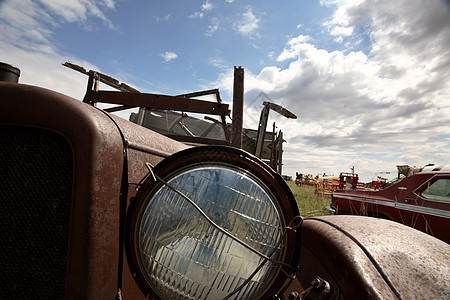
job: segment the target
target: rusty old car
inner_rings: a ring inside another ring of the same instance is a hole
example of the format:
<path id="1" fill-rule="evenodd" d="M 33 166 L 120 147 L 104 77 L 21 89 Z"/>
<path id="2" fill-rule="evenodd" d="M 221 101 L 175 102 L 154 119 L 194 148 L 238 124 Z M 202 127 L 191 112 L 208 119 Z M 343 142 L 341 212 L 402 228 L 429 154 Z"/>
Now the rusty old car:
<path id="1" fill-rule="evenodd" d="M 449 296 L 450 246 L 434 237 L 395 222 L 360 216 L 330 216 L 302 219 L 292 192 L 279 174 L 255 156 L 238 148 L 224 145 L 189 146 L 111 114 L 90 104 L 44 88 L 12 82 L 0 82 L 0 259 L 0 299 L 315 299 L 443 299 Z M 118 92 L 106 94 L 111 98 L 124 96 Z"/>

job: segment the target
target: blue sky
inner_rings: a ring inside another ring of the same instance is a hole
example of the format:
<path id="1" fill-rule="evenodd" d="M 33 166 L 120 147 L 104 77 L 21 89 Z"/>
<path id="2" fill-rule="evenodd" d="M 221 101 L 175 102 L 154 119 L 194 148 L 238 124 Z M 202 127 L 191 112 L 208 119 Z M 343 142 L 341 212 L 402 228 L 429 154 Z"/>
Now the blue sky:
<path id="1" fill-rule="evenodd" d="M 86 86 L 87 77 L 60 65 L 67 61 L 108 74 L 142 91 L 172 95 L 206 89 L 219 88 L 223 100 L 231 105 L 234 66 L 242 66 L 245 71 L 245 105 L 244 126 L 256 129 L 262 102 L 257 96 L 262 91 L 274 102 L 286 107 L 298 115 L 298 120 L 287 120 L 271 112 L 269 124 L 275 122 L 286 138 L 283 174 L 294 176 L 295 172 L 338 174 L 354 166 L 364 181 L 369 181 L 375 176 L 389 171 L 395 177 L 397 164 L 422 166 L 428 163 L 449 164 L 450 150 L 450 10 L 448 1 L 438 0 L 380 1 L 360 0 L 263 0 L 259 1 L 229 0 L 187 1 L 67 0 L 2 0 L 0 4 L 0 59 L 21 69 L 21 83 L 43 86 L 82 100 Z"/>
<path id="2" fill-rule="evenodd" d="M 263 1 L 253 8 L 248 2 L 236 1 L 231 2 L 221 1 L 123 1 L 114 4 L 114 9 L 104 4 L 98 4 L 98 8 L 103 8 L 106 19 L 92 17 L 82 23 L 72 22 L 41 5 L 59 24 L 54 30 L 51 40 L 58 44 L 61 51 L 68 53 L 76 53 L 78 58 L 88 60 L 101 68 L 104 72 L 122 77 L 124 73 L 134 77 L 129 79 L 141 84 L 143 89 L 150 89 L 166 93 L 178 93 L 181 86 L 189 91 L 203 82 L 209 82 L 223 69 L 235 65 L 241 65 L 246 69 L 258 71 L 265 66 L 273 64 L 275 60 L 270 54 L 280 53 L 289 39 L 302 31 L 307 31 L 313 36 L 321 36 L 320 23 L 330 10 L 322 6 L 316 1 Z M 323 46 L 330 46 L 332 39 L 318 39 Z M 299 12 L 304 12 L 304 21 L 306 25 L 298 23 Z M 147 82 L 141 81 L 141 77 L 147 78 Z M 174 71 L 181 74 L 174 76 Z"/>

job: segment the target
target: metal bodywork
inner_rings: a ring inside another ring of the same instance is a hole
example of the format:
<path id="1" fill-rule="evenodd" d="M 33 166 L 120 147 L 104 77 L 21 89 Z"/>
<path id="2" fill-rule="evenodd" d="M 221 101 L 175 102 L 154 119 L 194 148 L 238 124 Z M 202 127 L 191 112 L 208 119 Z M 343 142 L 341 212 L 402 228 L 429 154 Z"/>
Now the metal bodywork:
<path id="1" fill-rule="evenodd" d="M 135 186 L 147 172 L 145 161 L 154 165 L 166 157 L 187 147 L 182 144 L 119 118 L 113 117 L 94 107 L 58 93 L 40 88 L 20 84 L 0 83 L 0 126 L 18 126 L 24 128 L 39 128 L 58 133 L 70 143 L 73 153 L 74 173 L 71 203 L 70 229 L 67 261 L 66 298 L 114 299 L 119 288 L 132 300 L 141 295 L 123 258 L 123 250 L 119 243 L 122 238 L 120 227 L 129 198 L 135 194 Z M 27 189 L 27 183 L 17 182 L 18 189 Z M 2 289 L 8 287 L 5 283 Z M 1 230 L 7 231 L 8 227 Z"/>
<path id="2" fill-rule="evenodd" d="M 324 299 L 447 299 L 450 295 L 450 245 L 414 229 L 392 221 L 368 217 L 356 216 L 324 216 L 303 220 L 303 245 L 299 271 L 293 284 L 285 294 L 306 289 L 317 276 L 327 281 L 331 288 L 331 296 Z"/>
<path id="3" fill-rule="evenodd" d="M 439 179 L 450 179 L 450 172 L 430 172 L 428 173 L 418 173 L 406 178 L 387 188 L 379 191 L 363 190 L 337 190 L 333 193 L 331 206 L 335 209 L 338 214 L 355 214 L 381 217 L 396 221 L 430 234 L 448 243 L 450 242 L 450 203 L 447 195 L 447 200 L 437 200 L 425 198 L 422 194 L 432 183 Z"/>

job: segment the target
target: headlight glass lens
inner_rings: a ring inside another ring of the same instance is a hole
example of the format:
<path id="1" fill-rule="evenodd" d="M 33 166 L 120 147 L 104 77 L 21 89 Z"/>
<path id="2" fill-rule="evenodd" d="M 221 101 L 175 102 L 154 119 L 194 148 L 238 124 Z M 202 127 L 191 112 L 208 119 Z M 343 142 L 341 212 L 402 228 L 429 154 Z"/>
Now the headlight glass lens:
<path id="1" fill-rule="evenodd" d="M 181 171 L 165 179 L 168 185 L 160 184 L 147 197 L 136 226 L 136 247 L 140 265 L 148 282 L 161 298 L 174 299 L 222 299 L 242 285 L 247 278 L 253 278 L 230 299 L 255 299 L 262 295 L 280 271 L 279 265 L 265 259 L 215 227 L 187 200 L 168 186 L 169 185 L 189 198 L 202 210 L 207 217 L 224 230 L 250 247 L 276 261 L 282 261 L 286 251 L 284 243 L 280 243 L 285 223 L 272 195 L 261 181 L 241 169 L 228 165 L 200 164 Z"/>

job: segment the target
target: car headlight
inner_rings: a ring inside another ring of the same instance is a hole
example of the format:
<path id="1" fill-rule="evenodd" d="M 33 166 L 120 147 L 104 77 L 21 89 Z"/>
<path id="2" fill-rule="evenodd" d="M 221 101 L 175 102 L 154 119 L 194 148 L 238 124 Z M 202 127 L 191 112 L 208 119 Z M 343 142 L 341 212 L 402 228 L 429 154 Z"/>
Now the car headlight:
<path id="1" fill-rule="evenodd" d="M 275 294 L 290 274 L 295 274 L 300 248 L 300 230 L 289 230 L 287 225 L 298 225 L 298 210 L 294 198 L 281 177 L 252 155 L 232 147 L 213 147 L 208 146 L 188 149 L 177 153 L 158 164 L 140 188 L 129 214 L 128 223 L 128 253 L 131 263 L 130 267 L 141 287 L 158 298 L 169 299 L 224 299 L 259 298 Z"/>

